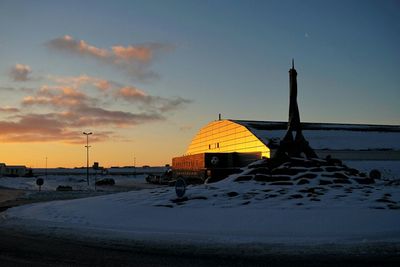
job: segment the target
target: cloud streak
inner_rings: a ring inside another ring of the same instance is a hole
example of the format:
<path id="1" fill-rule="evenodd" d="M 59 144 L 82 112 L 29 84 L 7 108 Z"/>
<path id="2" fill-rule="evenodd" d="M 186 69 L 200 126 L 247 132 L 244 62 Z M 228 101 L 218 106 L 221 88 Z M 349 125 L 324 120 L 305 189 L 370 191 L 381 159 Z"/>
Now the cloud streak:
<path id="1" fill-rule="evenodd" d="M 80 144 L 85 142 L 84 138 L 82 138 L 82 132 L 77 129 L 69 129 L 59 120 L 60 114 L 50 113 L 46 114 L 31 114 L 19 116 L 17 121 L 0 121 L 0 127 L 2 130 L 0 133 L 0 140 L 3 142 L 54 142 L 54 141 L 72 144 Z M 106 140 L 112 136 L 112 132 L 104 131 L 96 131 L 96 135 L 92 138 L 91 142 L 98 142 Z"/>
<path id="2" fill-rule="evenodd" d="M 83 93 L 71 87 L 63 86 L 57 86 L 51 87 L 47 86 L 43 86 L 34 96 L 27 96 L 22 100 L 22 104 L 26 106 L 33 105 L 49 105 L 54 107 L 67 108 L 75 107 L 80 106 L 84 104 L 89 101 L 89 97 Z"/>
<path id="3" fill-rule="evenodd" d="M 49 106 L 59 110 L 64 110 L 64 112 L 58 113 L 53 113 L 52 116 L 60 120 L 69 127 L 105 126 L 110 126 L 124 127 L 136 125 L 153 121 L 164 120 L 164 117 L 160 114 L 156 112 L 145 112 L 137 113 L 109 110 L 94 105 L 100 101 L 96 98 L 90 97 L 78 89 L 66 86 L 43 86 L 35 95 L 25 97 L 22 101 L 22 105 L 27 106 Z"/>
<path id="4" fill-rule="evenodd" d="M 18 108 L 12 107 L 0 107 L 0 112 L 9 113 L 18 113 L 20 110 Z"/>
<path id="5" fill-rule="evenodd" d="M 16 93 L 32 93 L 36 90 L 32 88 L 28 88 L 20 87 L 22 88 L 8 87 L 0 86 L 0 93 L 4 92 L 9 93 L 9 92 Z"/>
<path id="6" fill-rule="evenodd" d="M 126 102 L 138 105 L 141 109 L 154 112 L 169 112 L 183 107 L 184 105 L 192 103 L 192 100 L 187 99 L 180 97 L 167 97 L 153 96 L 138 88 L 133 86 L 125 86 L 113 81 L 108 80 L 85 75 L 73 77 L 51 77 L 52 80 L 65 86 L 68 86 L 76 90 L 82 86 L 89 85 L 99 90 L 102 94 L 102 99 L 109 97 L 110 95 L 114 97 L 114 100 L 122 100 Z M 30 97 L 24 100 L 25 105 L 33 102 L 52 103 L 61 101 L 49 100 L 45 102 L 39 91 L 39 95 L 34 99 Z M 75 99 L 83 101 L 87 96 L 82 96 Z"/>
<path id="7" fill-rule="evenodd" d="M 131 103 L 137 103 L 141 104 L 145 108 L 151 110 L 155 110 L 159 112 L 168 112 L 177 109 L 181 108 L 183 105 L 192 103 L 192 101 L 181 97 L 169 98 L 148 95 L 144 92 L 134 87 L 130 86 L 126 86 L 121 88 L 115 92 L 116 97 L 124 100 Z"/>
<path id="8" fill-rule="evenodd" d="M 90 44 L 83 40 L 75 40 L 72 36 L 66 35 L 65 36 L 53 39 L 46 43 L 47 47 L 56 51 L 61 51 L 98 60 L 99 61 L 111 65 L 123 70 L 131 76 L 138 79 L 143 80 L 157 78 L 158 74 L 148 69 L 148 66 L 157 54 L 170 51 L 174 48 L 170 45 L 158 43 L 151 43 L 139 45 L 131 45 L 127 46 L 117 45 L 113 46 L 109 49 L 100 48 Z"/>
<path id="9" fill-rule="evenodd" d="M 77 109 L 77 111 L 45 113 L 43 114 L 30 114 L 18 115 L 14 121 L 0 121 L 0 140 L 3 142 L 51 142 L 55 141 L 73 144 L 78 144 L 83 143 L 82 134 L 82 128 L 111 126 L 124 127 L 155 121 L 165 120 L 162 116 L 155 114 L 138 113 L 138 114 L 127 112 L 106 110 L 106 109 L 83 106 Z M 98 142 L 107 140 L 115 136 L 114 131 L 106 131 L 97 129 L 92 142 Z"/>

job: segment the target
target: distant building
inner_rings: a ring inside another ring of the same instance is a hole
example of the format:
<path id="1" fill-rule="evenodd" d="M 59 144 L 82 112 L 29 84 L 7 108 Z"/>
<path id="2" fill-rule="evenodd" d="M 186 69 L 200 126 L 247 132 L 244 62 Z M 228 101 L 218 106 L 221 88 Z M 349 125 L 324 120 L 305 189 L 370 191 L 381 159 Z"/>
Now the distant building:
<path id="1" fill-rule="evenodd" d="M 5 173 L 5 169 L 6 167 L 5 163 L 0 163 L 0 177 L 4 175 L 2 174 Z"/>
<path id="2" fill-rule="evenodd" d="M 0 163 L 0 177 L 3 176 L 15 177 L 26 176 L 28 173 L 26 166 L 18 165 L 7 165 L 4 163 Z"/>

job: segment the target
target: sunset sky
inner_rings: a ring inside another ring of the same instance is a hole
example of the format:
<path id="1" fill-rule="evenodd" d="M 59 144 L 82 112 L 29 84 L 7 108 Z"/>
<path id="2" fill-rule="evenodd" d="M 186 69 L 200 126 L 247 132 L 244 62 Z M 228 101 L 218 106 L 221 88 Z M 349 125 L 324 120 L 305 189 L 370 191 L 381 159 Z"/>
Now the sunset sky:
<path id="1" fill-rule="evenodd" d="M 135 156 L 137 165 L 163 165 L 171 162 L 171 157 L 183 154 L 192 138 L 201 127 L 219 117 L 234 119 L 286 121 L 288 111 L 288 71 L 293 57 L 298 72 L 299 106 L 302 121 L 400 125 L 400 1 L 222 1 L 161 1 L 144 0 L 140 1 L 10 1 L 0 0 L 0 162 L 44 168 L 46 156 L 50 167 L 64 167 L 83 166 L 86 162 L 84 131 L 91 131 L 91 162 L 98 161 L 102 167 L 132 165 Z"/>

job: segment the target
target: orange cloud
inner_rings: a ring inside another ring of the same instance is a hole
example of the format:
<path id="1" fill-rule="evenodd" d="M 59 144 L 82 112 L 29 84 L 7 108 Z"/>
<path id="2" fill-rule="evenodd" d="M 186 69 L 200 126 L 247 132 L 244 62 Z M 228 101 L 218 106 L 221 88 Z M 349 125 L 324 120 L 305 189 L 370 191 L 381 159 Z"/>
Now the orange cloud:
<path id="1" fill-rule="evenodd" d="M 90 84 L 103 91 L 105 91 L 109 89 L 113 86 L 114 83 L 106 80 L 104 79 L 94 77 L 85 74 L 78 76 L 64 77 L 54 76 L 50 76 L 49 79 L 52 80 L 57 83 L 66 85 L 73 88 L 78 88 L 82 86 L 83 85 Z"/>
<path id="2" fill-rule="evenodd" d="M 48 44 L 49 47 L 57 49 L 64 50 L 71 52 L 94 57 L 105 58 L 109 57 L 109 53 L 108 51 L 104 49 L 98 48 L 89 44 L 82 40 L 76 40 L 70 36 L 69 35 L 65 35 L 65 36 L 51 40 Z"/>
<path id="3" fill-rule="evenodd" d="M 149 47 L 145 47 L 137 46 L 139 47 L 130 46 L 126 47 L 120 46 L 113 46 L 112 49 L 113 52 L 116 57 L 116 58 L 126 60 L 138 60 L 143 62 L 147 62 L 151 60 L 152 56 L 152 51 Z"/>
<path id="4" fill-rule="evenodd" d="M 61 86 L 71 88 L 77 90 L 84 85 L 90 85 L 95 87 L 103 93 L 103 99 L 108 98 L 110 93 L 112 95 L 117 99 L 121 99 L 128 102 L 137 104 L 141 108 L 153 112 L 167 112 L 181 107 L 185 104 L 191 103 L 192 101 L 181 97 L 169 98 L 150 95 L 134 86 L 124 86 L 118 83 L 99 78 L 84 75 L 73 77 L 52 77 L 50 78 L 58 83 L 66 84 Z M 29 97 L 24 99 L 24 104 L 29 104 L 37 102 L 38 104 L 53 103 L 56 105 L 62 103 L 59 99 L 52 96 L 52 101 L 46 101 L 41 97 L 43 93 L 44 89 L 42 89 L 42 94 L 35 98 Z M 83 95 L 80 95 L 76 98 L 81 101 L 85 101 L 89 100 L 87 96 Z M 65 99 L 65 102 L 68 106 L 70 99 Z M 62 99 L 67 98 L 66 94 Z M 93 99 L 94 102 L 99 102 L 95 99 Z"/>
<path id="5" fill-rule="evenodd" d="M 94 46 L 88 45 L 85 41 L 81 40 L 80 42 L 79 40 L 79 50 L 83 53 L 87 53 L 97 57 L 105 58 L 109 56 L 108 50 L 100 49 Z"/>
<path id="6" fill-rule="evenodd" d="M 127 46 L 117 45 L 111 47 L 111 49 L 103 49 L 90 44 L 83 40 L 77 40 L 68 35 L 51 40 L 46 43 L 49 48 L 58 51 L 64 51 L 81 56 L 86 56 L 117 67 L 128 73 L 131 77 L 140 79 L 140 80 L 156 78 L 159 76 L 148 68 L 148 64 L 153 60 L 155 54 L 171 51 L 173 46 L 159 43 L 151 43 L 139 45 L 131 45 Z"/>
<path id="7" fill-rule="evenodd" d="M 134 87 L 128 86 L 124 87 L 123 87 L 119 90 L 118 95 L 119 95 L 125 98 L 142 98 L 147 96 L 144 92 Z"/>
<path id="8" fill-rule="evenodd" d="M 111 86 L 112 86 L 110 82 L 106 80 L 101 80 L 97 81 L 93 84 L 99 89 L 105 91 L 111 88 Z"/>
<path id="9" fill-rule="evenodd" d="M 15 81 L 26 81 L 30 80 L 29 74 L 33 71 L 32 70 L 30 66 L 22 64 L 17 64 L 10 70 L 9 74 L 11 78 Z"/>
<path id="10" fill-rule="evenodd" d="M 22 102 L 23 105 L 51 105 L 57 107 L 72 107 L 76 106 L 81 105 L 87 102 L 89 98 L 84 93 L 80 92 L 76 89 L 69 87 L 57 86 L 53 87 L 43 86 L 36 94 L 35 96 L 28 96 L 23 99 Z"/>

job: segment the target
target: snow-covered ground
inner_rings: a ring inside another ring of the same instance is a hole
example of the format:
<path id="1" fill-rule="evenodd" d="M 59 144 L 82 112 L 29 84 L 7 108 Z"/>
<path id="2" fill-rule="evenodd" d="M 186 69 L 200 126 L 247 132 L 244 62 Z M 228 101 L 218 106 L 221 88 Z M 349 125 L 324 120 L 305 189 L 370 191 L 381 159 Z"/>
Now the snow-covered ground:
<path id="1" fill-rule="evenodd" d="M 3 220 L 27 227 L 66 233 L 73 233 L 83 236 L 95 236 L 101 238 L 113 238 L 167 242 L 187 243 L 258 244 L 366 244 L 378 242 L 400 242 L 400 191 L 398 185 L 388 185 L 383 180 L 371 185 L 347 184 L 340 185 L 334 184 L 321 186 L 313 183 L 301 185 L 267 185 L 262 182 L 253 181 L 239 182 L 235 181 L 237 174 L 222 181 L 208 185 L 188 186 L 185 198 L 177 199 L 174 188 L 169 187 L 157 188 L 79 199 L 27 205 L 10 209 L 3 214 Z M 377 168 L 376 164 L 369 162 L 353 162 L 368 168 Z M 386 168 L 398 170 L 398 162 L 386 163 Z"/>
<path id="2" fill-rule="evenodd" d="M 363 160 L 361 161 L 349 160 L 345 162 L 347 165 L 351 167 L 359 170 L 368 174 L 371 170 L 376 169 L 380 171 L 383 179 L 387 180 L 400 179 L 400 161 L 367 161 Z"/>
<path id="3" fill-rule="evenodd" d="M 10 188 L 30 190 L 38 190 L 39 186 L 35 183 L 37 178 L 44 178 L 44 183 L 41 188 L 42 191 L 55 191 L 58 186 L 71 186 L 74 191 L 87 190 L 94 190 L 94 184 L 96 180 L 109 179 L 109 178 L 114 179 L 115 183 L 115 187 L 128 187 L 126 188 L 142 185 L 146 185 L 145 177 L 148 175 L 141 174 L 136 176 L 132 175 L 129 176 L 125 175 L 104 175 L 90 176 L 90 183 L 88 187 L 86 175 L 53 175 L 34 177 L 0 177 L 0 186 Z M 108 187 L 102 187 L 103 191 Z"/>

